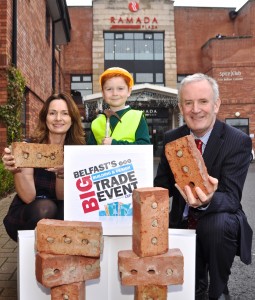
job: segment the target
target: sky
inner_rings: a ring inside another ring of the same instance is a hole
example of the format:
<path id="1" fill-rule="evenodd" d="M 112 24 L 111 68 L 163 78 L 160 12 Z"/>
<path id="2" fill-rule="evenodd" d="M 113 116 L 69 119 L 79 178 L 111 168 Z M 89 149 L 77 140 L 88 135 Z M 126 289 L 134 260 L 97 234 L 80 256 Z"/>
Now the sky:
<path id="1" fill-rule="evenodd" d="M 247 2 L 249 0 L 175 0 L 175 1 L 174 5 L 179 6 L 189 6 L 218 7 L 236 7 L 236 9 L 238 9 L 243 6 L 243 4 Z M 66 0 L 68 6 L 89 6 L 92 4 L 92 0 Z"/>

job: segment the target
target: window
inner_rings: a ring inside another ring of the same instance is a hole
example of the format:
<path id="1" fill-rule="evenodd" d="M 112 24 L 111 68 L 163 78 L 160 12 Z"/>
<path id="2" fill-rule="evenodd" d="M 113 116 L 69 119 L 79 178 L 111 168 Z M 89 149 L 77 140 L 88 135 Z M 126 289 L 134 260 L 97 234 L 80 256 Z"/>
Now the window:
<path id="1" fill-rule="evenodd" d="M 105 45 L 105 60 L 124 60 L 122 59 L 129 60 L 163 60 L 164 47 L 164 37 L 163 33 L 104 33 Z"/>
<path id="2" fill-rule="evenodd" d="M 178 89 L 182 80 L 190 74 L 177 74 L 177 89 Z"/>
<path id="3" fill-rule="evenodd" d="M 247 118 L 227 118 L 226 120 L 226 124 L 227 124 L 236 128 L 242 131 L 248 135 L 249 135 L 249 119 Z"/>
<path id="4" fill-rule="evenodd" d="M 92 94 L 92 75 L 72 75 L 71 78 L 71 92 L 72 96 L 77 104 L 81 104 L 83 103 L 82 99 L 84 96 Z"/>
<path id="5" fill-rule="evenodd" d="M 145 83 L 143 82 L 149 83 L 153 83 L 153 74 L 151 73 L 137 73 L 136 76 L 136 82 L 139 83 Z"/>
<path id="6" fill-rule="evenodd" d="M 104 32 L 105 50 L 105 69 L 115 66 L 126 68 L 134 77 L 135 83 L 148 83 L 164 85 L 164 34 L 160 32 Z"/>

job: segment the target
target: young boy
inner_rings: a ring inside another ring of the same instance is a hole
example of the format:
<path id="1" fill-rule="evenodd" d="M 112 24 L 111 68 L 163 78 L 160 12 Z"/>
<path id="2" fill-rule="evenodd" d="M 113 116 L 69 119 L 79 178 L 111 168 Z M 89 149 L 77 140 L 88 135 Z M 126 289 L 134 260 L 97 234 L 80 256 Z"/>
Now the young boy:
<path id="1" fill-rule="evenodd" d="M 108 138 L 105 134 L 107 123 L 107 116 L 103 114 L 98 116 L 91 124 L 91 133 L 88 142 L 89 145 L 117 145 L 140 144 L 151 144 L 149 134 L 148 126 L 143 111 L 133 110 L 130 106 L 126 105 L 126 102 L 131 93 L 132 87 L 134 83 L 132 75 L 126 70 L 122 68 L 114 67 L 108 69 L 102 73 L 99 80 L 102 90 L 103 98 L 106 104 L 108 104 L 110 110 L 113 112 L 110 117 L 110 133 Z"/>

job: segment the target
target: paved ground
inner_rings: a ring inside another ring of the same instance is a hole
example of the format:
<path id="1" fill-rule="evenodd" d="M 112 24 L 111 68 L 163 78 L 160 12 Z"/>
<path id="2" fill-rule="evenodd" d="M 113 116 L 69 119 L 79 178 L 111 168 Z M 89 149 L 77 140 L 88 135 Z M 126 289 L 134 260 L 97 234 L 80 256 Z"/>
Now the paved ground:
<path id="1" fill-rule="evenodd" d="M 17 258 L 18 244 L 9 239 L 9 238 L 5 231 L 2 221 L 5 214 L 14 195 L 12 195 L 0 200 L 0 300 L 17 300 Z M 233 300 L 255 300 L 255 263 L 247 266 L 240 262 L 239 257 L 236 257 L 232 270 L 232 273 L 230 277 L 229 286 L 230 292 Z M 255 163 L 252 163 L 250 167 L 244 190 L 242 204 L 254 232 L 255 232 L 255 203 L 254 199 L 255 195 Z M 255 234 L 253 240 L 253 262 L 255 259 Z M 36 300 L 34 299 L 20 299 L 23 300 Z M 154 173 L 156 168 L 154 167 Z"/>
<path id="2" fill-rule="evenodd" d="M 0 200 L 0 300 L 17 300 L 17 255 L 18 247 L 17 243 L 11 240 L 7 234 L 3 225 L 3 219 L 8 209 L 10 202 L 14 195 L 9 196 Z"/>

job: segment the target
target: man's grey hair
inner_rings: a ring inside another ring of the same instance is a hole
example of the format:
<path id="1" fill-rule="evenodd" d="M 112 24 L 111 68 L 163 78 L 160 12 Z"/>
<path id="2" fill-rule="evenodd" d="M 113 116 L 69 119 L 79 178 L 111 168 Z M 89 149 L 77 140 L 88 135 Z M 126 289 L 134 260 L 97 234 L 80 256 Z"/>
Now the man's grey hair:
<path id="1" fill-rule="evenodd" d="M 202 81 L 206 79 L 211 86 L 213 91 L 213 100 L 216 101 L 219 97 L 219 88 L 217 83 L 216 80 L 209 76 L 202 73 L 196 73 L 192 75 L 189 75 L 182 80 L 179 87 L 178 94 L 178 101 L 180 104 L 181 100 L 181 93 L 184 86 L 189 83 Z"/>

